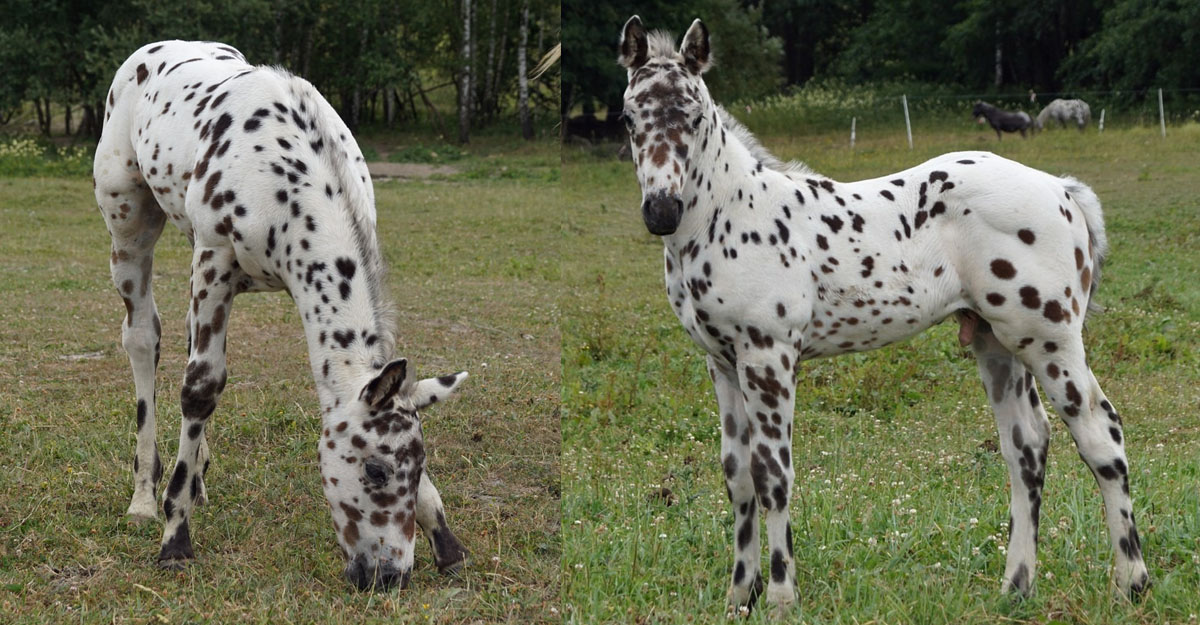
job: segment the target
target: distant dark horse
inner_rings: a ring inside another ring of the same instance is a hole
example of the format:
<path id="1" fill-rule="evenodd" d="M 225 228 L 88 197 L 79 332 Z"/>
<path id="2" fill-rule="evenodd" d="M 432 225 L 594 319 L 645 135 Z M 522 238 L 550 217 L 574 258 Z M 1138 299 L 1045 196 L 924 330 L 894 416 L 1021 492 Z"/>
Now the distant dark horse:
<path id="1" fill-rule="evenodd" d="M 1033 120 L 1029 115 L 1023 112 L 1012 112 L 1003 110 L 981 101 L 976 101 L 971 115 L 981 123 L 987 122 L 996 132 L 998 139 L 1002 139 L 1001 132 L 1020 132 L 1022 137 L 1026 137 L 1026 131 L 1033 127 Z"/>

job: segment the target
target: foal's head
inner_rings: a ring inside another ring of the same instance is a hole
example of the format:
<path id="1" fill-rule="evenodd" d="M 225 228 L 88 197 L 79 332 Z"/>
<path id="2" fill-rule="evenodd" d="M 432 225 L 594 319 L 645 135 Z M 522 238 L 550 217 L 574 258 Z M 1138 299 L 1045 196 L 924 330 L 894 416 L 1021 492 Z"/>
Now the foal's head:
<path id="1" fill-rule="evenodd" d="M 674 233 L 680 222 L 684 208 L 681 193 L 686 177 L 690 146 L 712 113 L 712 103 L 701 75 L 711 66 L 708 30 L 699 19 L 695 20 L 687 32 L 678 51 L 674 50 L 672 37 L 662 32 L 647 34 L 639 17 L 633 16 L 624 26 L 620 46 L 619 64 L 627 68 L 629 82 L 624 94 L 623 119 L 629 131 L 638 178 L 643 192 L 642 213 L 647 227 L 652 234 L 667 235 Z"/>
<path id="2" fill-rule="evenodd" d="M 360 391 L 358 397 L 337 408 L 322 435 L 320 453 L 324 490 L 332 511 L 339 542 L 347 559 L 346 578 L 359 588 L 406 586 L 413 566 L 418 490 L 424 468 L 425 454 L 418 410 L 448 396 L 468 375 L 464 372 L 415 382 L 409 375 L 406 359 L 398 359 L 386 365 Z"/>

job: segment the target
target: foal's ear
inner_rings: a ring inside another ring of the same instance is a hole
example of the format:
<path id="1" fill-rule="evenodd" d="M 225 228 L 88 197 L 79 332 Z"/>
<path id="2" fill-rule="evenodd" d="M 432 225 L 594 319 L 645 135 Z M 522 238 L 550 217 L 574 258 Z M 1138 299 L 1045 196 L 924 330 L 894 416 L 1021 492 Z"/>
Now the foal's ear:
<path id="1" fill-rule="evenodd" d="M 627 21 L 623 27 L 619 49 L 618 63 L 630 70 L 638 69 L 648 61 L 648 47 L 647 34 L 638 15 L 634 15 Z"/>
<path id="2" fill-rule="evenodd" d="M 420 410 L 451 395 L 456 389 L 469 375 L 466 371 L 422 380 L 414 385 L 407 393 L 409 398 L 413 403 L 415 409 Z"/>
<path id="3" fill-rule="evenodd" d="M 711 53 L 708 28 L 699 19 L 695 19 L 684 37 L 679 51 L 682 56 L 688 69 L 693 73 L 698 75 L 704 73 L 711 65 Z"/>
<path id="4" fill-rule="evenodd" d="M 407 374 L 407 360 L 402 358 L 388 363 L 377 376 L 365 385 L 360 394 L 360 400 L 372 407 L 378 409 L 386 407 L 388 401 L 394 396 L 406 388 Z"/>

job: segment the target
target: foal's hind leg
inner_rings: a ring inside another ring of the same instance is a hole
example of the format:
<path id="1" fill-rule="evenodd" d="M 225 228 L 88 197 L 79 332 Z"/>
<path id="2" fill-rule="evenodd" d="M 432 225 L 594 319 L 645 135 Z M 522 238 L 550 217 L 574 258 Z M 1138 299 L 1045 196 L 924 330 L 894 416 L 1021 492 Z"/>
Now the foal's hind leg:
<path id="1" fill-rule="evenodd" d="M 179 450 L 175 467 L 164 498 L 163 507 L 166 520 L 159 558 L 159 566 L 174 567 L 181 561 L 194 557 L 189 530 L 189 520 L 193 503 L 200 497 L 203 473 L 208 461 L 204 430 L 226 382 L 225 336 L 238 272 L 233 250 L 227 247 L 205 247 L 198 243 L 193 252 L 192 292 L 190 328 L 191 348 L 181 395 L 182 417 Z"/>
<path id="2" fill-rule="evenodd" d="M 987 394 L 993 408 L 999 432 L 1000 448 L 1009 470 L 1011 495 L 1010 512 L 1010 538 L 1002 590 L 1028 594 L 1035 577 L 1040 505 L 1049 439 L 1049 424 L 1036 390 L 1034 378 L 1016 358 L 996 338 L 989 330 L 976 331 L 972 345 Z"/>
<path id="3" fill-rule="evenodd" d="M 416 520 L 429 541 L 435 557 L 435 563 L 441 573 L 454 573 L 465 563 L 468 553 L 466 549 L 448 527 L 441 498 L 426 469 L 422 471 L 416 507 Z"/>
<path id="4" fill-rule="evenodd" d="M 159 356 L 161 328 L 152 290 L 152 271 L 154 247 L 164 227 L 165 215 L 149 190 L 145 188 L 135 169 L 115 172 L 105 169 L 97 175 L 96 197 L 112 240 L 110 263 L 111 275 L 127 311 L 122 328 L 122 343 L 132 366 L 137 402 L 137 439 L 134 457 L 134 491 L 127 513 L 135 521 L 156 517 L 156 486 L 161 477 L 162 467 L 156 444 L 155 380 Z"/>
<path id="5" fill-rule="evenodd" d="M 1025 359 L 1046 391 L 1047 396 L 1067 424 L 1081 456 L 1093 473 L 1103 496 L 1107 524 L 1116 559 L 1115 580 L 1122 593 L 1138 595 L 1149 586 L 1149 576 L 1142 556 L 1140 542 L 1134 518 L 1128 478 L 1130 471 L 1123 444 L 1122 420 L 1104 394 L 1086 363 L 1082 339 L 1077 325 L 1073 332 L 1064 326 L 1059 332 L 1047 333 L 1047 340 L 1037 340 L 1028 349 Z"/>

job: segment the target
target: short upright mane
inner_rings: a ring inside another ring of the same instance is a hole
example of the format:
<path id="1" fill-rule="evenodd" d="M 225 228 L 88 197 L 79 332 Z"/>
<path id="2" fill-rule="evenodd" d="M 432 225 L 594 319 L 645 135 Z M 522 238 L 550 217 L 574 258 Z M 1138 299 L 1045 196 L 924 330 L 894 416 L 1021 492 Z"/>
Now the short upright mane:
<path id="1" fill-rule="evenodd" d="M 354 166 L 343 146 L 343 138 L 330 135 L 331 128 L 322 120 L 320 124 L 316 123 L 322 100 L 311 83 L 280 68 L 271 68 L 285 76 L 296 94 L 305 100 L 314 118 L 307 128 L 314 145 L 324 145 L 326 149 L 319 150 L 319 157 L 327 164 L 339 187 L 344 201 L 336 205 L 345 211 L 353 230 L 355 241 L 366 277 L 370 298 L 378 325 L 377 332 L 380 339 L 383 363 L 394 356 L 396 336 L 396 309 L 387 292 L 385 278 L 386 269 L 377 242 L 375 210 L 365 188 L 366 182 L 354 175 Z"/>
<path id="2" fill-rule="evenodd" d="M 763 166 L 781 173 L 787 176 L 810 176 L 816 173 L 803 162 L 794 160 L 786 162 L 781 161 L 766 149 L 748 129 L 730 114 L 721 105 L 715 105 L 717 111 L 726 130 L 730 133 L 747 148 L 753 158 L 762 162 Z"/>
<path id="3" fill-rule="evenodd" d="M 657 30 L 652 32 L 647 36 L 648 52 L 648 59 L 662 58 L 670 61 L 683 62 L 683 58 L 676 49 L 675 38 L 671 33 L 663 30 Z"/>
<path id="4" fill-rule="evenodd" d="M 799 161 L 783 162 L 770 153 L 753 135 L 748 129 L 719 105 L 714 104 L 724 126 L 730 132 L 747 148 L 755 159 L 761 161 L 764 166 L 788 176 L 810 176 L 816 174 L 807 165 Z M 661 29 L 647 34 L 648 59 L 662 59 L 684 64 L 683 56 L 677 51 L 674 35 Z"/>

